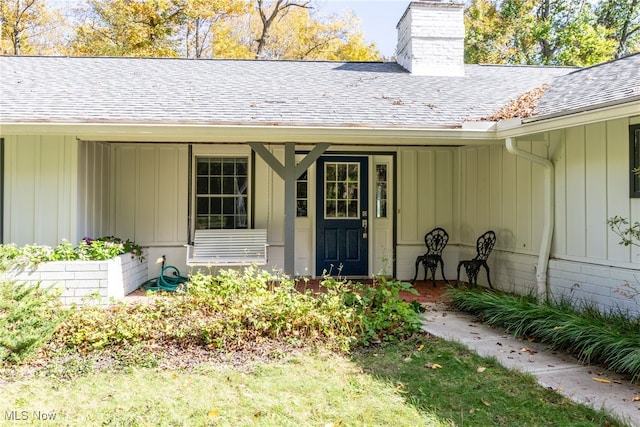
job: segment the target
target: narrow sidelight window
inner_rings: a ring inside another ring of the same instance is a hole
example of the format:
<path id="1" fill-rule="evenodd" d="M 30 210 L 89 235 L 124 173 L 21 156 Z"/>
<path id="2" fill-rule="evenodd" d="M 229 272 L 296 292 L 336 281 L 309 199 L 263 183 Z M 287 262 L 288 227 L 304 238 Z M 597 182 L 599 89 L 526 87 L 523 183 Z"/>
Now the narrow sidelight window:
<path id="1" fill-rule="evenodd" d="M 630 198 L 640 198 L 640 176 L 637 172 L 640 167 L 640 125 L 632 125 L 629 129 L 630 141 L 630 166 L 629 164 L 630 172 Z"/>
<path id="2" fill-rule="evenodd" d="M 308 171 L 305 170 L 300 176 L 297 181 L 296 186 L 296 195 L 297 217 L 308 217 Z"/>
<path id="3" fill-rule="evenodd" d="M 388 181 L 387 174 L 387 164 L 376 164 L 376 218 L 387 218 L 387 185 Z"/>

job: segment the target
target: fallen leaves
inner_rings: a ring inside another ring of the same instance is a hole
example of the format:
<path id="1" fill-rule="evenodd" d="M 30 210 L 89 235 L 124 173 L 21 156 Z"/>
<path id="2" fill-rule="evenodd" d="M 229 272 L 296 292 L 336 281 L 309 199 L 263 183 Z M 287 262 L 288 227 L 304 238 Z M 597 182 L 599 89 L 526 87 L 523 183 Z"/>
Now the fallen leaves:
<path id="1" fill-rule="evenodd" d="M 523 94 L 514 99 L 511 99 L 508 104 L 504 106 L 483 120 L 495 121 L 516 118 L 524 118 L 533 116 L 538 113 L 537 108 L 539 101 L 547 87 L 548 83 Z"/>
<path id="2" fill-rule="evenodd" d="M 593 377 L 592 379 L 597 382 L 601 383 L 610 384 L 611 382 L 610 380 L 596 377 Z"/>
<path id="3" fill-rule="evenodd" d="M 524 347 L 520 349 L 521 354 L 522 353 L 528 353 L 532 355 L 536 354 L 538 352 L 534 350 L 526 347 Z"/>
<path id="4" fill-rule="evenodd" d="M 442 368 L 442 365 L 435 363 L 428 363 L 424 365 L 427 368 L 434 369 L 438 369 Z"/>
<path id="5" fill-rule="evenodd" d="M 480 373 L 484 372 L 486 369 L 486 367 L 483 367 L 481 366 L 477 368 L 477 372 Z"/>

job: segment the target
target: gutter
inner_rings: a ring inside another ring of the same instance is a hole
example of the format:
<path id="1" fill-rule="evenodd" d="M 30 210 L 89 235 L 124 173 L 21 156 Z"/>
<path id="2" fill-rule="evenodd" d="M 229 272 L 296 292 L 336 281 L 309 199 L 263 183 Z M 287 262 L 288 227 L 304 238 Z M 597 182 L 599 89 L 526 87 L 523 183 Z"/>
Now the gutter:
<path id="1" fill-rule="evenodd" d="M 449 127 L 415 128 L 344 126 L 337 127 L 305 125 L 297 126 L 283 126 L 228 124 L 199 124 L 179 123 L 175 124 L 147 123 L 45 123 L 5 122 L 0 119 L 0 133 L 4 135 L 72 135 L 80 139 L 97 141 L 120 142 L 145 142 L 196 143 L 200 142 L 215 143 L 241 143 L 252 141 L 280 144 L 286 141 L 295 141 L 299 144 L 325 142 L 344 145 L 359 144 L 388 146 L 393 145 L 440 145 L 444 146 L 481 145 L 496 142 L 495 133 L 483 128 Z"/>
<path id="2" fill-rule="evenodd" d="M 548 300 L 547 272 L 548 262 L 550 254 L 554 225 L 554 202 L 555 198 L 554 185 L 554 167 L 552 162 L 547 159 L 519 149 L 514 140 L 510 137 L 505 138 L 505 147 L 508 152 L 516 156 L 526 159 L 543 166 L 544 170 L 544 223 L 536 270 L 537 296 L 539 301 Z"/>

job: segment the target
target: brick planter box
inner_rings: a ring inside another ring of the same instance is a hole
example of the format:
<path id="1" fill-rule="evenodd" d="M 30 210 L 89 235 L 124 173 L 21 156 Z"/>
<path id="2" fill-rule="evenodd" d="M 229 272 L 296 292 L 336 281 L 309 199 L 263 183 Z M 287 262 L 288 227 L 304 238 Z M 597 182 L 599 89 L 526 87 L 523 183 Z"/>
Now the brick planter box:
<path id="1" fill-rule="evenodd" d="M 46 262 L 35 266 L 10 269 L 4 273 L 4 278 L 18 282 L 35 283 L 39 282 L 44 286 L 64 286 L 64 291 L 61 298 L 64 305 L 94 303 L 104 305 L 119 300 L 136 289 L 147 280 L 148 270 L 147 260 L 141 261 L 130 254 L 124 254 L 112 259 L 101 261 L 64 261 Z"/>

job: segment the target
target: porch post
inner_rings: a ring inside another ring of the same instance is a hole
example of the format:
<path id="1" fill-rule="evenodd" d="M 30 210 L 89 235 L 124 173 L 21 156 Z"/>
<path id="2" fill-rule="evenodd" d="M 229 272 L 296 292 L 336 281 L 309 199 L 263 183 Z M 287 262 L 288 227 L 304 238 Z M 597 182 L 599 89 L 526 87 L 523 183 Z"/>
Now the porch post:
<path id="1" fill-rule="evenodd" d="M 285 187 L 284 195 L 285 211 L 284 222 L 285 220 L 284 237 L 284 272 L 292 278 L 295 274 L 295 230 L 296 208 L 296 184 L 297 178 L 327 150 L 330 144 L 326 143 L 316 144 L 309 154 L 308 153 L 300 163 L 296 165 L 295 152 L 295 143 L 291 142 L 285 143 L 285 152 L 284 165 L 269 151 L 266 149 L 262 143 L 254 142 L 250 142 L 249 144 L 253 151 L 257 153 L 284 181 Z"/>
<path id="2" fill-rule="evenodd" d="M 291 277 L 295 276 L 295 230 L 296 208 L 296 181 L 299 175 L 296 175 L 295 148 L 295 143 L 288 142 L 285 144 L 284 183 L 285 188 L 284 193 L 285 212 L 284 219 L 284 265 L 285 273 Z"/>

